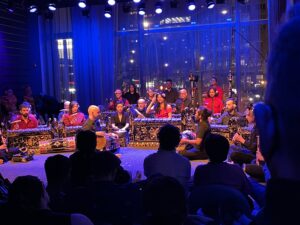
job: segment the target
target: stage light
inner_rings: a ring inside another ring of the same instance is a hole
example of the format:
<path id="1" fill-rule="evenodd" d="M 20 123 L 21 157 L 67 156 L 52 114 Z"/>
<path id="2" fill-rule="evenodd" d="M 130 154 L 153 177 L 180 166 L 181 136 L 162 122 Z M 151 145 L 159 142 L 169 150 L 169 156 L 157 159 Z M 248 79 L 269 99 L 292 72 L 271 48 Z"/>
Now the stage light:
<path id="1" fill-rule="evenodd" d="M 117 3 L 116 2 L 115 0 L 109 0 L 107 1 L 108 5 L 113 6 Z"/>
<path id="2" fill-rule="evenodd" d="M 204 56 L 200 56 L 200 60 L 202 61 L 206 58 Z"/>
<path id="3" fill-rule="evenodd" d="M 167 36 L 164 36 L 163 39 L 164 40 L 166 41 L 168 38 Z"/>
<path id="4" fill-rule="evenodd" d="M 193 0 L 189 0 L 188 3 L 188 8 L 191 12 L 192 11 L 196 9 L 195 1 Z"/>
<path id="5" fill-rule="evenodd" d="M 37 12 L 37 6 L 33 4 L 29 6 L 28 9 L 30 13 L 34 13 Z"/>
<path id="6" fill-rule="evenodd" d="M 112 14 L 112 8 L 108 6 L 107 7 L 106 5 L 105 10 L 104 16 L 107 18 L 111 18 Z"/>
<path id="7" fill-rule="evenodd" d="M 207 8 L 210 9 L 214 8 L 215 6 L 215 2 L 212 0 L 206 0 Z"/>
<path id="8" fill-rule="evenodd" d="M 140 16 L 141 14 L 141 16 L 145 15 L 145 6 L 146 5 L 142 4 L 138 7 L 138 12 Z"/>
<path id="9" fill-rule="evenodd" d="M 78 6 L 81 8 L 86 8 L 87 4 L 86 6 L 86 0 L 79 0 L 78 2 Z"/>
<path id="10" fill-rule="evenodd" d="M 15 2 L 13 0 L 9 0 L 8 2 L 7 9 L 10 13 L 13 13 L 15 9 Z"/>
<path id="11" fill-rule="evenodd" d="M 133 0 L 134 3 L 140 3 L 142 1 L 140 0 Z"/>
<path id="12" fill-rule="evenodd" d="M 229 12 L 225 9 L 220 12 L 224 15 L 225 15 Z"/>
<path id="13" fill-rule="evenodd" d="M 51 11 L 55 11 L 56 9 L 56 4 L 53 2 L 52 2 L 48 4 L 48 9 Z"/>
<path id="14" fill-rule="evenodd" d="M 155 10 L 156 14 L 161 14 L 163 10 L 162 9 L 162 3 L 159 1 L 158 1 L 155 6 L 156 9 Z"/>
<path id="15" fill-rule="evenodd" d="M 148 28 L 150 24 L 149 23 L 148 21 L 144 21 L 143 24 L 144 28 Z"/>

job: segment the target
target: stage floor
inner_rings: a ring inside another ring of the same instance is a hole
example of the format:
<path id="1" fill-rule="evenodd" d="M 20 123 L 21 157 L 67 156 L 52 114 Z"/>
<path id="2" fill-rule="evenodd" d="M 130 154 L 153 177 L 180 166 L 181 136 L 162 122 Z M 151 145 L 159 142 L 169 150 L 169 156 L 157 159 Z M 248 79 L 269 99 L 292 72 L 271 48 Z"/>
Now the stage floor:
<path id="1" fill-rule="evenodd" d="M 10 162 L 0 165 L 0 172 L 4 178 L 8 178 L 12 182 L 17 176 L 30 175 L 39 177 L 42 181 L 46 183 L 46 178 L 44 168 L 44 163 L 46 159 L 50 156 L 57 154 L 62 154 L 68 156 L 72 154 L 72 153 L 62 153 L 42 154 L 34 156 L 34 160 L 26 163 L 18 163 Z M 128 147 L 123 147 L 125 148 L 120 148 L 119 152 L 121 155 L 122 166 L 127 170 L 134 176 L 138 170 L 143 174 L 143 179 L 144 177 L 143 168 L 143 164 L 144 158 L 150 154 L 155 152 L 157 150 L 149 149 L 140 149 Z M 191 175 L 193 175 L 196 167 L 200 164 L 207 163 L 207 160 L 196 160 L 191 162 L 192 168 Z"/>

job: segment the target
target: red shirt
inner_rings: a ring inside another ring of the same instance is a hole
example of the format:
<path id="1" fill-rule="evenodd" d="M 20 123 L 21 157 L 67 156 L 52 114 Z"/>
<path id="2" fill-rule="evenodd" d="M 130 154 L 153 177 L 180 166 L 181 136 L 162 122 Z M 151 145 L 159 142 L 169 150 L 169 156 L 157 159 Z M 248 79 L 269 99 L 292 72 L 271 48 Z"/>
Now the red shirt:
<path id="1" fill-rule="evenodd" d="M 85 117 L 83 113 L 79 112 L 78 113 L 70 114 L 72 115 L 68 114 L 64 114 L 62 118 L 63 123 L 67 126 L 78 126 L 83 125 L 85 121 Z"/>
<path id="2" fill-rule="evenodd" d="M 204 105 L 207 109 L 212 110 L 213 114 L 217 113 L 221 113 L 221 112 L 223 108 L 223 104 L 221 100 L 219 98 L 215 97 L 216 98 L 205 98 L 204 103 Z"/>
<path id="3" fill-rule="evenodd" d="M 167 105 L 166 109 L 162 109 L 158 112 L 160 113 L 155 113 L 155 118 L 169 118 L 168 114 L 171 113 L 172 113 L 172 107 L 168 105 Z"/>
<path id="4" fill-rule="evenodd" d="M 26 129 L 37 128 L 38 126 L 38 122 L 35 116 L 31 114 L 29 114 L 27 122 L 24 120 L 23 119 L 21 115 L 19 115 L 13 120 L 12 125 L 12 130 Z"/>

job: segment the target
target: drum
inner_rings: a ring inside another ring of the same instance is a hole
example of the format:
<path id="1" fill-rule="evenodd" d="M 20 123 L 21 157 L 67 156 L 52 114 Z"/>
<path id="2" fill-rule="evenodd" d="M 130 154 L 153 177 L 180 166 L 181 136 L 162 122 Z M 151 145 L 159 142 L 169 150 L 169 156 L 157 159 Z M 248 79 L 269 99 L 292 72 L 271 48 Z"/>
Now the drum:
<path id="1" fill-rule="evenodd" d="M 115 150 L 119 148 L 120 148 L 120 144 L 119 139 L 117 135 L 112 133 L 108 133 L 110 134 L 105 134 L 105 136 L 97 136 L 97 144 L 96 149 L 100 151 L 106 150 L 109 151 Z"/>
<path id="2" fill-rule="evenodd" d="M 69 137 L 65 138 L 56 138 L 51 140 L 41 141 L 39 143 L 39 148 L 41 154 L 45 153 L 58 152 L 71 151 L 75 151 L 76 146 L 75 141 L 75 137 Z"/>

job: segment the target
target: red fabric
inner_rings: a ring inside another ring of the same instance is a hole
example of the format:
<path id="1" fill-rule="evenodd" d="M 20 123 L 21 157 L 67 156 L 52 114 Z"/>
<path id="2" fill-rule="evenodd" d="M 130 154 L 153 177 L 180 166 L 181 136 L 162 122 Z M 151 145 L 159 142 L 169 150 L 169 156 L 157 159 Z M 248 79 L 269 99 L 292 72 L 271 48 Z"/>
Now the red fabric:
<path id="1" fill-rule="evenodd" d="M 172 113 L 172 107 L 168 105 L 166 109 L 162 109 L 158 112 L 160 113 L 155 113 L 155 118 L 168 118 L 168 114 L 171 113 Z"/>
<path id="2" fill-rule="evenodd" d="M 213 114 L 216 113 L 221 113 L 221 112 L 223 108 L 223 104 L 221 100 L 219 98 L 215 97 L 216 98 L 205 98 L 204 103 L 204 105 L 207 109 L 212 110 Z"/>
<path id="3" fill-rule="evenodd" d="M 72 115 L 68 114 L 64 114 L 62 119 L 63 123 L 67 126 L 78 126 L 83 125 L 85 121 L 85 117 L 83 113 L 79 112 L 78 113 L 70 114 Z"/>
<path id="4" fill-rule="evenodd" d="M 34 115 L 30 114 L 28 117 L 28 119 L 27 124 L 25 120 L 23 120 L 21 115 L 16 116 L 12 123 L 12 130 L 24 129 L 28 129 L 37 128 L 38 126 L 38 122 Z"/>

